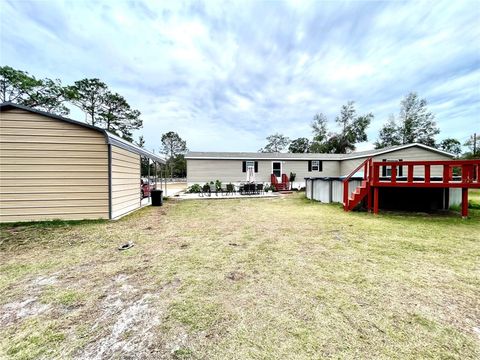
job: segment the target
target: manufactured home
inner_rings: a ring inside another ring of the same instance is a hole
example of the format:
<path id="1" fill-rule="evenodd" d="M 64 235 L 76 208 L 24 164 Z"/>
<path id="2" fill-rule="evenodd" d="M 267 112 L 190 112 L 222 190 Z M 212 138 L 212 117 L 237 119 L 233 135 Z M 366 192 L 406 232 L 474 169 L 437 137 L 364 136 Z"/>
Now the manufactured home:
<path id="1" fill-rule="evenodd" d="M 241 153 L 191 152 L 186 155 L 187 165 L 187 181 L 189 186 L 219 180 L 224 183 L 234 183 L 251 182 L 269 184 L 280 190 L 305 188 L 306 198 L 323 202 L 336 202 L 343 203 L 345 210 L 349 211 L 362 204 L 377 214 L 379 208 L 386 209 L 430 210 L 447 209 L 453 205 L 462 205 L 462 216 L 468 216 L 468 188 L 480 188 L 480 160 L 452 160 L 454 155 L 438 149 L 415 143 L 347 154 L 293 153 Z"/>
<path id="2" fill-rule="evenodd" d="M 140 187 L 141 169 L 141 157 L 147 158 L 154 164 L 165 164 L 164 159 L 102 129 L 63 117 L 10 103 L 2 103 L 0 107 L 0 222 L 32 221 L 57 219 L 68 220 L 93 219 L 115 219 L 141 207 L 142 203 Z"/>
<path id="3" fill-rule="evenodd" d="M 348 175 L 360 164 L 368 158 L 373 158 L 374 161 L 402 161 L 425 160 L 451 160 L 455 155 L 421 144 L 409 144 L 381 149 L 343 154 L 297 153 L 208 152 L 190 152 L 186 155 L 187 165 L 187 181 L 189 186 L 196 183 L 201 184 L 212 181 L 219 180 L 223 182 L 230 182 L 235 184 L 247 181 L 247 177 L 252 178 L 251 174 L 253 173 L 254 181 L 266 183 L 276 182 L 281 185 L 287 178 L 290 182 L 290 175 L 295 173 L 295 180 L 290 183 L 293 188 L 300 188 L 305 187 L 305 179 L 314 177 L 331 178 L 336 178 Z M 387 165 L 383 168 L 384 175 L 388 176 L 391 170 Z M 432 170 L 432 175 L 441 175 L 441 168 Z M 416 172 L 415 176 L 423 176 L 423 169 L 419 168 Z M 403 167 L 398 171 L 403 172 Z"/>

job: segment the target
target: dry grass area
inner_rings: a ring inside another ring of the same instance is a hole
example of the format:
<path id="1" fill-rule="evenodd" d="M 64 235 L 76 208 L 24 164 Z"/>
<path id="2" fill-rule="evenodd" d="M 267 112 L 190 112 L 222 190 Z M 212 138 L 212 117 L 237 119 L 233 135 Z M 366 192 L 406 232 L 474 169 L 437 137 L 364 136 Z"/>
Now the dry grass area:
<path id="1" fill-rule="evenodd" d="M 478 359 L 480 355 L 480 211 L 472 210 L 472 218 L 463 221 L 459 216 L 391 214 L 344 213 L 339 206 L 309 202 L 299 194 L 275 199 L 254 199 L 169 202 L 162 208 L 146 208 L 117 222 L 53 223 L 1 228 L 0 261 L 0 358 L 24 359 L 43 358 L 213 359 L 426 358 Z M 126 251 L 118 251 L 117 246 L 130 239 L 136 246 Z"/>

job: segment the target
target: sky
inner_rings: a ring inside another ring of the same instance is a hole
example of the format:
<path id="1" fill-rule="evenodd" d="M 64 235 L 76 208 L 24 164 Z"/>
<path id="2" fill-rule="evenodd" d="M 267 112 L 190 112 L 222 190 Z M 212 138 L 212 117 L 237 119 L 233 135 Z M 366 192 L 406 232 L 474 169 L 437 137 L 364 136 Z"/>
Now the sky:
<path id="1" fill-rule="evenodd" d="M 480 133 L 480 1 L 381 1 L 326 2 L 318 1 L 112 1 L 12 1 L 0 0 L 0 62 L 38 77 L 59 78 L 65 85 L 84 78 L 98 78 L 107 83 L 110 89 L 123 95 L 132 106 L 141 111 L 145 127 L 135 135 L 144 134 L 147 149 L 159 151 L 161 133 L 176 131 L 193 151 L 256 151 L 265 145 L 266 136 L 278 132 L 292 138 L 312 136 L 310 124 L 314 115 L 320 111 L 328 117 L 330 131 L 336 131 L 335 119 L 342 105 L 353 100 L 359 114 L 373 113 L 375 117 L 368 130 L 369 142 L 358 144 L 358 150 L 371 149 L 381 127 L 391 114 L 398 115 L 402 98 L 413 90 L 428 101 L 428 108 L 434 113 L 441 132 L 437 139 L 455 137 L 463 142 L 475 131 Z M 83 121 L 84 115 L 74 108 L 69 117 Z"/>

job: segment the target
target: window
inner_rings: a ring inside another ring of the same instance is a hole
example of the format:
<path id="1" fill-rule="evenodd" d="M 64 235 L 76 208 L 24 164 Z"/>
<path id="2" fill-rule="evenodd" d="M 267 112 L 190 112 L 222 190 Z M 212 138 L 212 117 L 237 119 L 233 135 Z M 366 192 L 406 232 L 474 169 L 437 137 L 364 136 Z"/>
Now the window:
<path id="1" fill-rule="evenodd" d="M 319 171 L 319 172 L 323 171 L 323 165 L 322 161 L 318 160 L 310 160 L 308 163 L 308 170 L 309 172 L 314 171 Z"/>
<path id="2" fill-rule="evenodd" d="M 258 161 L 242 161 L 242 172 L 245 173 L 247 172 L 247 169 L 254 169 L 254 172 L 257 173 L 258 171 Z"/>
<path id="3" fill-rule="evenodd" d="M 382 176 L 385 177 L 390 177 L 391 175 L 391 167 L 389 166 L 383 166 L 382 169 Z M 388 159 L 384 159 L 381 161 L 386 162 L 388 161 Z"/>
<path id="4" fill-rule="evenodd" d="M 392 169 L 392 167 L 390 166 L 383 166 L 382 169 L 382 176 L 385 177 L 391 177 Z M 398 166 L 397 169 L 397 176 L 403 176 L 403 166 Z M 401 161 L 403 160 L 401 159 L 383 159 L 382 161 L 384 162 Z"/>
<path id="5" fill-rule="evenodd" d="M 273 162 L 272 165 L 272 173 L 278 178 L 280 178 L 282 176 L 282 172 L 281 167 L 282 167 L 281 162 Z"/>

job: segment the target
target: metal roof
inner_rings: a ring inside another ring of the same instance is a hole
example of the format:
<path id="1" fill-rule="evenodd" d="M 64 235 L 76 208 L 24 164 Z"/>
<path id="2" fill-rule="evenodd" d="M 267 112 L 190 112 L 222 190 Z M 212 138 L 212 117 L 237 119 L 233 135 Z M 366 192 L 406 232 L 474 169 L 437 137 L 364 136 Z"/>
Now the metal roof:
<path id="1" fill-rule="evenodd" d="M 453 158 L 455 155 L 449 153 L 432 147 L 417 143 L 387 147 L 386 148 L 355 152 L 344 154 L 307 153 L 272 153 L 250 152 L 188 152 L 185 158 L 188 159 L 219 159 L 252 160 L 334 160 L 338 160 L 339 161 L 373 156 L 391 152 L 411 147 L 420 147 L 430 151 L 437 152 Z"/>
<path id="2" fill-rule="evenodd" d="M 280 159 L 297 160 L 341 160 L 343 154 L 329 154 L 307 153 L 272 153 L 250 152 L 188 152 L 185 158 L 188 159 L 226 159 L 257 160 L 276 160 Z"/>
<path id="3" fill-rule="evenodd" d="M 18 109 L 34 113 L 59 120 L 77 125 L 97 131 L 101 132 L 105 136 L 106 144 L 113 145 L 146 157 L 158 162 L 165 164 L 165 159 L 130 142 L 115 135 L 104 129 L 81 122 L 64 117 L 54 114 L 35 109 L 25 106 L 8 102 L 0 103 L 0 111 L 6 111 L 12 109 Z"/>

